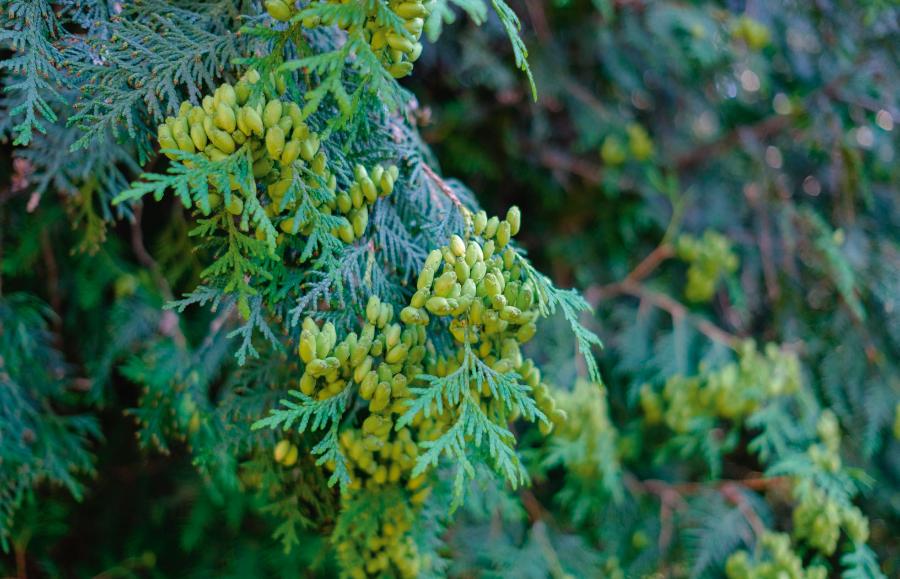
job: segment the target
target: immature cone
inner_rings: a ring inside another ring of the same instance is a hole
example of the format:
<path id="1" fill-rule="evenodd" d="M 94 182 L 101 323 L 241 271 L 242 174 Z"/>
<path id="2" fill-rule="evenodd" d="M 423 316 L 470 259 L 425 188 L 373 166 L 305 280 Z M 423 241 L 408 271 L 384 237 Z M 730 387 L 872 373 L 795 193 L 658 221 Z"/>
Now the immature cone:
<path id="1" fill-rule="evenodd" d="M 188 101 L 181 103 L 177 116 L 169 117 L 156 130 L 161 148 L 205 155 L 212 162 L 226 162 L 234 154 L 251 154 L 252 178 L 249 190 L 243 190 L 248 184 L 243 176 L 231 175 L 227 182 L 217 172 L 210 177 L 210 185 L 218 192 L 210 194 L 210 211 L 221 207 L 221 192 L 230 189 L 225 210 L 234 217 L 243 215 L 245 202 L 252 196 L 256 197 L 268 217 L 283 233 L 275 239 L 280 244 L 286 236 L 310 234 L 314 228 L 314 213 L 297 212 L 310 188 L 325 189 L 326 196 L 316 195 L 307 201 L 319 213 L 340 218 L 331 233 L 346 243 L 351 243 L 366 233 L 371 207 L 379 198 L 390 194 L 399 175 L 398 167 L 377 165 L 369 169 L 359 166 L 347 191 L 338 191 L 337 177 L 331 171 L 319 136 L 304 122 L 302 109 L 295 102 L 285 103 L 267 86 L 260 90 L 255 88 L 261 75 L 250 69 L 234 86 L 226 83 L 217 87 L 213 94 L 202 97 L 202 106 L 194 106 Z M 294 11 L 293 5 L 281 0 L 267 2 L 266 7 L 274 17 L 285 17 L 284 8 Z M 253 235 L 260 240 L 267 240 L 266 227 L 257 226 Z M 283 74 L 272 78 L 276 85 L 284 83 Z M 173 159 L 175 152 L 166 152 Z"/>

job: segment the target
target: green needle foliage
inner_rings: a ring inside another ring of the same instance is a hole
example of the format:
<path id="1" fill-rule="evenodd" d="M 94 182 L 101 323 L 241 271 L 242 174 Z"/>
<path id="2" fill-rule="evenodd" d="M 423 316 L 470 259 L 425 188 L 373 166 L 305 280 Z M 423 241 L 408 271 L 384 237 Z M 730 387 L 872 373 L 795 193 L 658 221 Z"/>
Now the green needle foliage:
<path id="1" fill-rule="evenodd" d="M 0 128 L 5 162 L 0 167 L 0 576 L 252 577 L 576 577 L 881 578 L 900 574 L 900 371 L 897 180 L 897 9 L 886 3 L 546 2 L 487 0 L 141 0 L 136 2 L 9 0 L 0 2 Z"/>
<path id="2" fill-rule="evenodd" d="M 462 25 L 440 43 L 437 58 L 425 61 L 430 73 L 415 77 L 414 92 L 430 106 L 431 125 L 424 130 L 446 167 L 476 189 L 495 192 L 485 205 L 498 208 L 515 199 L 527 214 L 542 213 L 540 225 L 527 230 L 536 263 L 579 285 L 597 312 L 589 323 L 607 346 L 600 359 L 605 388 L 599 396 L 574 388 L 578 407 L 596 406 L 595 417 L 558 397 L 570 417 L 551 444 L 535 442 L 533 493 L 547 513 L 532 508 L 507 535 L 518 549 L 494 568 L 506 570 L 533 551 L 531 535 L 546 534 L 566 572 L 578 574 L 558 542 L 573 534 L 589 538 L 607 577 L 878 577 L 898 574 L 898 418 L 897 235 L 897 9 L 884 2 L 836 2 L 827 6 L 785 2 L 573 2 L 527 3 L 524 39 L 539 90 L 539 102 L 530 104 L 528 86 L 501 66 L 514 52 L 502 49 L 503 30 Z M 548 336 L 542 366 L 559 380 L 573 381 L 580 370 Z M 484 537 L 455 536 L 457 552 L 475 550 Z M 554 557 L 541 554 L 536 574 L 554 574 Z M 469 560 L 459 572 L 478 573 L 484 562 Z"/>

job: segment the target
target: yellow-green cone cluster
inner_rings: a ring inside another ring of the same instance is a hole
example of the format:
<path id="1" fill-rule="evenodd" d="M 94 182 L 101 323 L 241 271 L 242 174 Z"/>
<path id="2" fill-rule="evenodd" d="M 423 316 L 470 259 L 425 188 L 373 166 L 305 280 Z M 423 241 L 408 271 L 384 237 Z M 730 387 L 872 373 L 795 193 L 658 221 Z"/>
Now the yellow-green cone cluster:
<path id="1" fill-rule="evenodd" d="M 679 258 L 689 263 L 687 285 L 685 291 L 686 299 L 695 302 L 709 301 L 713 296 L 719 280 L 725 275 L 735 272 L 740 262 L 732 250 L 732 244 L 728 238 L 712 230 L 706 230 L 702 238 L 698 239 L 688 235 L 683 235 L 678 239 L 677 252 Z"/>
<path id="2" fill-rule="evenodd" d="M 726 566 L 726 574 L 729 579 L 826 579 L 829 570 L 822 566 L 814 565 L 804 568 L 802 558 L 792 548 L 790 537 L 785 534 L 766 532 L 760 539 L 761 548 L 755 558 L 751 559 L 747 551 L 738 551 L 729 557 Z"/>
<path id="3" fill-rule="evenodd" d="M 795 546 L 805 544 L 826 557 L 831 557 L 837 550 L 843 532 L 849 542 L 855 545 L 865 544 L 869 537 L 869 522 L 860 509 L 849 503 L 842 497 L 836 497 L 817 485 L 815 478 L 792 477 L 793 494 L 797 502 L 792 515 L 793 527 L 791 535 L 768 532 L 761 537 L 761 547 L 753 558 L 745 551 L 738 551 L 729 558 L 726 567 L 728 579 L 823 579 L 829 575 L 824 567 L 815 565 L 805 568 Z M 840 453 L 840 427 L 836 416 L 829 410 L 825 410 L 819 417 L 817 424 L 818 443 L 811 445 L 806 452 L 814 468 L 833 474 L 840 472 L 842 468 Z"/>
<path id="4" fill-rule="evenodd" d="M 289 20 L 298 12 L 294 0 L 266 0 L 264 4 L 267 11 L 272 18 L 281 22 L 285 22 Z"/>
<path id="5" fill-rule="evenodd" d="M 626 126 L 627 140 L 627 148 L 620 135 L 612 134 L 606 136 L 601 146 L 600 155 L 604 165 L 615 166 L 621 165 L 627 161 L 631 160 L 639 162 L 645 161 L 655 155 L 655 148 L 653 140 L 647 131 L 641 124 L 631 123 Z"/>
<path id="6" fill-rule="evenodd" d="M 412 72 L 413 64 L 419 57 L 423 48 L 419 41 L 429 12 L 422 0 L 390 0 L 385 3 L 392 13 L 402 21 L 402 26 L 395 28 L 383 15 L 383 2 L 371 2 L 366 4 L 371 10 L 363 24 L 343 22 L 323 22 L 316 16 L 305 17 L 302 22 L 304 27 L 311 28 L 324 24 L 335 24 L 344 29 L 351 35 L 359 33 L 381 61 L 388 72 L 396 78 L 403 78 Z M 299 12 L 292 0 L 268 0 L 264 3 L 268 12 L 275 20 L 284 22 L 289 20 Z M 335 4 L 343 4 L 352 0 L 327 0 Z"/>
<path id="7" fill-rule="evenodd" d="M 727 364 L 717 371 L 704 374 L 702 378 L 676 375 L 669 378 L 661 396 L 646 384 L 641 390 L 641 404 L 648 423 L 664 421 L 668 427 L 677 432 L 687 432 L 696 417 L 717 417 L 735 421 L 744 419 L 772 398 L 797 392 L 800 387 L 800 371 L 799 362 L 794 354 L 780 350 L 773 344 L 767 344 L 764 355 L 758 351 L 754 342 L 749 340 L 741 345 L 738 352 L 739 361 Z"/>
<path id="8" fill-rule="evenodd" d="M 606 388 L 602 385 L 579 378 L 572 391 L 560 391 L 558 403 L 567 415 L 565 422 L 560 425 L 555 437 L 561 440 L 583 443 L 583 449 L 566 464 L 574 475 L 590 481 L 600 481 L 611 468 L 608 464 L 600 465 L 594 458 L 605 453 L 598 452 L 598 448 L 605 445 L 612 449 L 616 446 L 617 432 L 609 417 Z"/>
<path id="9" fill-rule="evenodd" d="M 276 444 L 274 451 L 274 458 L 276 462 L 281 464 L 286 467 L 292 467 L 297 461 L 299 452 L 298 447 L 285 438 Z"/>
<path id="10" fill-rule="evenodd" d="M 359 164 L 355 169 L 353 181 L 347 191 L 339 191 L 335 176 L 328 167 L 328 160 L 321 146 L 321 139 L 305 122 L 300 108 L 296 103 L 282 101 L 280 97 L 261 90 L 259 74 L 251 70 L 234 85 L 224 84 L 202 99 L 202 106 L 193 106 L 187 101 L 182 104 L 177 116 L 168 118 L 158 128 L 158 140 L 162 148 L 202 154 L 212 161 L 221 161 L 244 148 L 250 152 L 252 163 L 252 191 L 242 191 L 238 178 L 231 177 L 229 201 L 225 209 L 234 216 L 242 214 L 246 195 L 256 195 L 260 185 L 266 196 L 262 201 L 267 216 L 280 219 L 279 227 L 285 235 L 310 234 L 314 225 L 313 217 L 307 214 L 305 221 L 297 222 L 294 213 L 304 200 L 303 185 L 327 193 L 310 197 L 309 202 L 322 213 L 342 216 L 341 224 L 331 232 L 347 244 L 362 236 L 368 223 L 369 209 L 376 200 L 391 193 L 399 173 L 397 166 L 366 168 Z M 219 192 L 210 194 L 210 207 L 215 210 L 222 204 L 223 183 L 211 183 Z M 256 235 L 262 239 L 262 229 Z"/>
<path id="11" fill-rule="evenodd" d="M 535 291 L 508 242 L 520 230 L 520 211 L 514 206 L 503 221 L 482 212 L 470 217 L 471 227 L 464 238 L 456 235 L 428 256 L 417 280 L 417 290 L 397 319 L 393 307 L 373 295 L 368 303 L 361 329 L 340 339 L 332 323 L 317 324 L 311 317 L 304 320 L 297 350 L 304 367 L 298 386 L 303 395 L 322 401 L 353 389 L 367 408 L 359 424 L 340 433 L 340 445 L 351 479 L 344 491 L 350 498 L 362 489 L 372 493 L 392 489 L 403 494 L 407 508 L 416 510 L 432 491 L 427 472 L 413 476 L 421 443 L 437 439 L 451 426 L 459 410 L 447 398 L 441 401 L 442 412 L 433 407 L 428 418 L 422 412 L 401 428 L 396 428 L 399 418 L 408 412 L 412 384 L 420 374 L 444 377 L 461 367 L 468 347 L 483 363 L 502 375 L 515 371 L 531 389 L 537 406 L 550 420 L 540 424 L 544 434 L 567 416 L 556 404 L 533 362 L 523 357 L 519 346 L 534 337 L 539 312 Z M 414 549 L 404 537 L 406 527 L 395 522 L 385 525 L 375 542 L 339 546 L 364 558 L 365 564 L 354 568 L 360 577 L 382 573 L 414 577 L 419 568 Z M 505 401 L 495 396 L 488 383 L 471 383 L 469 392 L 488 416 L 505 416 Z M 455 352 L 438 354 L 425 329 L 435 317 L 444 318 L 456 346 Z M 352 187 L 348 195 L 368 195 L 373 182 L 385 176 L 357 173 L 358 190 Z M 293 463 L 292 447 L 286 445 L 275 448 L 275 459 L 282 464 Z"/>
<path id="12" fill-rule="evenodd" d="M 333 325 L 327 322 L 320 328 L 310 317 L 304 321 L 297 353 L 306 366 L 298 384 L 302 393 L 321 400 L 340 394 L 347 388 L 356 386 L 360 398 L 368 403 L 368 414 L 357 429 L 345 429 L 340 436 L 341 451 L 348 464 L 351 480 L 344 492 L 351 496 L 363 489 L 372 492 L 391 487 L 400 489 L 406 498 L 402 513 L 389 510 L 383 516 L 391 521 L 380 525 L 380 534 L 365 541 L 348 541 L 338 545 L 338 554 L 349 559 L 362 558 L 363 564 L 349 567 L 351 576 L 365 577 L 386 573 L 403 577 L 416 577 L 420 567 L 418 552 L 410 536 L 413 515 L 430 493 L 426 475 L 411 476 L 419 454 L 418 441 L 436 438 L 440 418 L 419 416 L 410 424 L 395 430 L 395 422 L 406 410 L 410 382 L 425 371 L 423 364 L 426 353 L 426 335 L 424 326 L 410 326 L 395 322 L 393 308 L 373 296 L 367 304 L 365 321 L 359 334 L 352 332 L 339 342 Z M 329 463 L 327 467 L 334 469 L 336 465 Z"/>
<path id="13" fill-rule="evenodd" d="M 484 363 L 500 374 L 516 371 L 532 388 L 538 407 L 553 422 L 563 421 L 566 414 L 557 408 L 547 388 L 540 381 L 540 373 L 531 361 L 523 359 L 519 346 L 529 341 L 536 333 L 536 322 L 540 314 L 535 289 L 517 262 L 517 253 L 508 243 L 520 230 L 521 218 L 519 208 L 513 207 L 508 211 L 506 219 L 490 218 L 482 211 L 473 216 L 471 229 L 465 238 L 453 235 L 447 245 L 430 253 L 418 278 L 416 291 L 409 304 L 399 315 L 406 324 L 427 325 L 431 316 L 450 318 L 449 329 L 458 345 L 468 343 Z M 463 359 L 461 347 L 456 357 L 438 359 L 428 371 L 433 375 L 444 376 L 458 368 Z M 474 395 L 490 399 L 489 384 L 476 385 Z M 541 429 L 549 433 L 550 424 L 542 423 Z"/>
<path id="14" fill-rule="evenodd" d="M 364 579 L 368 577 L 396 577 L 411 578 L 418 577 L 425 566 L 413 536 L 417 513 L 417 509 L 397 500 L 382 512 L 365 509 L 353 523 L 358 529 L 376 525 L 381 531 L 378 535 L 370 537 L 354 536 L 337 543 L 336 548 L 339 559 L 348 576 L 353 579 Z M 376 517 L 378 521 L 370 521 L 371 517 Z"/>
<path id="15" fill-rule="evenodd" d="M 808 544 L 827 556 L 832 555 L 836 549 L 843 529 L 852 542 L 859 544 L 867 542 L 869 535 L 868 520 L 858 508 L 843 501 L 838 501 L 822 489 L 815 486 L 807 480 L 797 480 L 794 493 L 800 501 L 793 513 L 793 534 L 795 538 L 805 540 Z M 818 419 L 817 432 L 821 442 L 810 446 L 806 453 L 814 465 L 824 471 L 837 474 L 842 468 L 840 453 L 840 427 L 836 416 L 829 410 L 825 410 Z"/>

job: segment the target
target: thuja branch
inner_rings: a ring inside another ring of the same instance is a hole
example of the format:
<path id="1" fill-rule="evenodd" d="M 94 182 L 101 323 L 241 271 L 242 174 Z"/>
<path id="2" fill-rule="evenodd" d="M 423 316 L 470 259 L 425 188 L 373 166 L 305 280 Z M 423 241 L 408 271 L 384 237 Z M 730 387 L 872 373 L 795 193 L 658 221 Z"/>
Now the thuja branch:
<path id="1" fill-rule="evenodd" d="M 455 193 L 444 180 L 433 171 L 426 163 L 422 162 L 421 167 L 426 174 L 437 186 L 442 193 L 446 195 L 457 208 L 459 210 L 465 214 L 469 212 L 468 211 Z"/>

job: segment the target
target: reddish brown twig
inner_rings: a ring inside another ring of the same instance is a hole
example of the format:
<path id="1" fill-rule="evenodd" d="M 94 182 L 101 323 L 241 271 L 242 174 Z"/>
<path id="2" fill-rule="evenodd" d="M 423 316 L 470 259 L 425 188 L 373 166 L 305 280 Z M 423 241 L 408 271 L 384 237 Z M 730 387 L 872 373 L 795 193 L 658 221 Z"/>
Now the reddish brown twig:
<path id="1" fill-rule="evenodd" d="M 536 0 L 526 0 L 525 5 L 529 15 L 535 34 L 542 44 L 549 42 L 551 37 L 550 29 L 543 6 L 543 2 Z"/>
<path id="2" fill-rule="evenodd" d="M 420 165 L 422 169 L 426 174 L 437 186 L 453 203 L 460 211 L 466 211 L 464 206 L 458 197 L 444 180 L 433 171 L 426 163 L 422 162 Z"/>
<path id="3" fill-rule="evenodd" d="M 49 298 L 51 307 L 57 315 L 54 317 L 53 324 L 57 332 L 61 329 L 62 301 L 59 291 L 59 271 L 48 232 L 45 228 L 41 233 L 40 239 L 43 259 L 47 275 L 46 279 Z"/>
<path id="4" fill-rule="evenodd" d="M 656 248 L 641 261 L 626 277 L 626 281 L 637 282 L 642 280 L 652 273 L 662 262 L 674 255 L 674 248 L 667 243 L 663 243 Z"/>
<path id="5" fill-rule="evenodd" d="M 544 519 L 547 513 L 543 506 L 529 489 L 522 489 L 519 493 L 523 506 L 528 514 L 529 518 L 533 523 Z"/>
<path id="6" fill-rule="evenodd" d="M 14 550 L 15 550 L 16 572 L 16 579 L 27 579 L 27 559 L 25 546 L 23 545 L 16 544 Z"/>
<path id="7" fill-rule="evenodd" d="M 592 307 L 596 307 L 602 300 L 625 295 L 635 297 L 668 313 L 675 321 L 688 320 L 700 332 L 712 340 L 726 345 L 732 348 L 736 348 L 742 338 L 720 328 L 708 320 L 691 314 L 686 306 L 668 295 L 648 289 L 643 285 L 626 279 L 624 281 L 603 286 L 589 286 L 584 293 L 586 299 Z"/>
<path id="8" fill-rule="evenodd" d="M 146 248 L 144 244 L 141 226 L 142 206 L 138 204 L 133 208 L 134 218 L 131 223 L 131 245 L 136 257 L 141 265 L 148 269 L 153 279 L 164 298 L 168 301 L 174 300 L 174 295 L 166 279 L 162 273 L 157 263 Z M 179 346 L 185 346 L 187 341 L 181 330 L 177 314 L 171 310 L 165 310 L 160 325 L 160 330 L 164 335 L 171 336 Z"/>
<path id="9" fill-rule="evenodd" d="M 666 481 L 652 479 L 640 480 L 630 475 L 626 475 L 623 480 L 627 488 L 635 495 L 650 493 L 660 498 L 660 534 L 658 540 L 658 546 L 661 553 L 665 552 L 671 542 L 674 526 L 672 519 L 674 510 L 682 510 L 688 506 L 682 496 L 692 495 L 709 490 L 716 490 L 739 509 L 757 536 L 765 532 L 765 525 L 740 492 L 741 488 L 762 491 L 785 484 L 790 480 L 785 477 L 761 477 L 733 480 L 720 480 L 716 481 L 671 483 Z"/>
<path id="10" fill-rule="evenodd" d="M 762 491 L 786 484 L 790 480 L 786 477 L 764 477 L 760 476 L 743 479 L 726 479 L 706 481 L 680 482 L 676 483 L 655 479 L 640 480 L 633 477 L 626 477 L 626 484 L 631 491 L 637 494 L 648 492 L 658 494 L 664 489 L 670 489 L 681 495 L 692 495 L 705 490 L 714 489 L 720 490 L 727 487 L 743 487 L 751 490 Z"/>
<path id="11" fill-rule="evenodd" d="M 777 281 L 777 271 L 774 264 L 772 236 L 770 230 L 769 214 L 765 209 L 760 191 L 758 187 L 752 185 L 744 188 L 744 193 L 749 205 L 753 208 L 759 221 L 757 232 L 758 241 L 762 263 L 763 274 L 769 300 L 774 303 L 780 295 L 780 288 Z"/>
<path id="12" fill-rule="evenodd" d="M 759 516 L 753 509 L 746 499 L 741 493 L 738 485 L 733 483 L 723 484 L 720 490 L 721 494 L 738 508 L 753 530 L 754 534 L 760 538 L 765 532 L 765 526 Z"/>
<path id="13" fill-rule="evenodd" d="M 672 165 L 681 171 L 687 170 L 717 157 L 740 143 L 742 139 L 751 137 L 760 140 L 778 133 L 789 126 L 791 122 L 791 117 L 782 115 L 775 115 L 749 125 L 736 127 L 712 142 L 699 146 L 673 160 Z"/>
<path id="14" fill-rule="evenodd" d="M 590 184 L 599 184 L 602 177 L 602 171 L 598 165 L 585 160 L 570 155 L 562 151 L 554 149 L 542 149 L 540 153 L 540 161 L 544 166 L 556 171 L 561 171 L 575 175 L 580 177 Z"/>
<path id="15" fill-rule="evenodd" d="M 753 124 L 737 127 L 712 142 L 701 145 L 667 162 L 663 160 L 662 165 L 670 167 L 679 172 L 689 170 L 721 155 L 736 146 L 745 138 L 764 139 L 780 132 L 790 126 L 791 117 L 778 115 L 770 117 Z M 540 153 L 540 162 L 548 168 L 569 173 L 580 177 L 590 184 L 600 184 L 603 171 L 601 165 L 583 158 L 575 157 L 557 150 L 545 150 Z M 600 104 L 592 105 L 587 98 L 590 94 L 583 89 L 573 94 L 591 108 L 596 108 Z"/>

